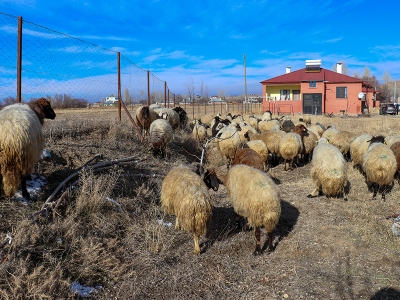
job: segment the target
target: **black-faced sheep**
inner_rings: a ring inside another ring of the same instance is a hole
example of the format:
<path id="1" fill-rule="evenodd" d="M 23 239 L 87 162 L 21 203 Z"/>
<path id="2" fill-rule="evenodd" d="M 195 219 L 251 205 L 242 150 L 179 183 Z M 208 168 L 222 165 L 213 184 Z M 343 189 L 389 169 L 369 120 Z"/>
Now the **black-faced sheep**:
<path id="1" fill-rule="evenodd" d="M 153 155 L 160 153 L 162 157 L 166 157 L 167 155 L 166 151 L 167 145 L 173 138 L 173 131 L 172 127 L 168 121 L 164 119 L 157 119 L 151 123 L 150 128 L 150 142 L 152 146 Z"/>
<path id="2" fill-rule="evenodd" d="M 182 128 L 186 128 L 189 119 L 188 118 L 187 112 L 181 107 L 179 106 L 175 107 L 172 109 L 177 112 L 179 116 L 180 120 L 180 127 Z"/>
<path id="3" fill-rule="evenodd" d="M 0 164 L 1 174 L 3 178 L 3 186 L 4 194 L 8 197 L 13 196 L 17 190 L 19 185 L 21 184 L 23 198 L 31 198 L 26 188 L 26 177 L 32 173 L 36 162 L 40 159 L 44 146 L 44 138 L 42 130 L 42 126 L 45 118 L 50 119 L 54 119 L 56 115 L 49 101 L 44 97 L 26 104 L 14 104 L 4 107 L 0 112 Z"/>
<path id="4" fill-rule="evenodd" d="M 278 187 L 270 177 L 265 173 L 252 167 L 244 165 L 236 165 L 231 168 L 226 175 L 219 175 L 219 179 L 225 186 L 232 201 L 233 207 L 237 214 L 247 219 L 248 225 L 255 228 L 256 246 L 254 254 L 261 254 L 260 240 L 261 228 L 263 225 L 268 234 L 269 244 L 269 250 L 273 251 L 273 231 L 278 223 L 281 215 L 281 205 Z M 209 169 L 205 175 L 214 176 L 218 175 L 209 175 Z M 212 185 L 207 187 L 214 188 Z"/>
<path id="5" fill-rule="evenodd" d="M 328 143 L 326 138 L 321 138 L 318 143 L 318 144 L 314 149 L 311 164 L 311 177 L 316 187 L 315 190 L 307 197 L 315 197 L 319 195 L 320 189 L 327 197 L 336 196 L 341 193 L 346 201 L 345 188 L 348 182 L 347 175 L 347 164 L 342 154 L 338 148 Z"/>
<path id="6" fill-rule="evenodd" d="M 282 125 L 281 126 L 283 131 L 287 133 L 292 131 L 294 129 L 295 125 L 292 120 L 288 119 L 285 119 L 282 123 Z"/>
<path id="7" fill-rule="evenodd" d="M 194 238 L 194 254 L 200 254 L 199 237 L 206 234 L 211 219 L 212 211 L 212 206 L 208 188 L 201 177 L 186 167 L 181 166 L 172 169 L 163 180 L 161 192 L 161 205 L 165 213 L 176 215 L 176 221 L 175 230 L 181 229 L 193 234 Z"/>
<path id="8" fill-rule="evenodd" d="M 284 170 L 287 171 L 286 164 L 288 162 L 290 170 L 293 170 L 293 159 L 304 153 L 303 134 L 305 132 L 307 132 L 307 128 L 303 124 L 297 125 L 293 128 L 293 132 L 286 133 L 283 137 L 279 144 L 279 153 L 284 160 Z"/>
<path id="9" fill-rule="evenodd" d="M 384 143 L 384 137 L 380 135 L 372 137 L 370 144 L 367 151 L 365 152 L 363 162 L 363 170 L 365 173 L 367 185 L 369 190 L 373 189 L 372 190 L 373 194 L 373 200 L 376 196 L 377 192 L 382 188 L 382 199 L 385 200 L 385 186 L 393 185 L 393 181 L 397 168 L 397 162 L 392 150 Z"/>
<path id="10" fill-rule="evenodd" d="M 136 118 L 136 123 L 140 128 L 142 132 L 143 135 L 147 135 L 150 128 L 150 124 L 155 120 L 157 119 L 157 115 L 153 109 L 148 106 L 145 106 L 141 105 L 136 109 L 135 120 Z"/>

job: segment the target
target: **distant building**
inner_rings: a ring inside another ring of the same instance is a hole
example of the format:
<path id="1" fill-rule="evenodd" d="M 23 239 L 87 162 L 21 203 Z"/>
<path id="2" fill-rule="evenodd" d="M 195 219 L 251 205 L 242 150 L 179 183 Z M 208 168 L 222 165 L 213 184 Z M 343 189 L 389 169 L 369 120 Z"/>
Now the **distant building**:
<path id="1" fill-rule="evenodd" d="M 102 106 L 113 106 L 117 105 L 118 101 L 118 97 L 112 96 L 108 96 L 110 97 L 106 97 L 106 99 L 102 104 Z"/>
<path id="2" fill-rule="evenodd" d="M 376 91 L 374 87 L 365 82 L 361 79 L 342 74 L 342 68 L 341 63 L 337 63 L 337 72 L 321 68 L 321 60 L 306 60 L 306 68 L 291 72 L 290 67 L 285 68 L 287 73 L 261 82 L 263 93 L 265 97 L 265 101 L 263 101 L 263 111 L 270 110 L 274 113 L 293 113 L 314 114 L 319 115 L 327 113 L 349 113 L 358 114 L 363 113 L 370 108 L 379 106 L 379 102 L 376 99 Z"/>

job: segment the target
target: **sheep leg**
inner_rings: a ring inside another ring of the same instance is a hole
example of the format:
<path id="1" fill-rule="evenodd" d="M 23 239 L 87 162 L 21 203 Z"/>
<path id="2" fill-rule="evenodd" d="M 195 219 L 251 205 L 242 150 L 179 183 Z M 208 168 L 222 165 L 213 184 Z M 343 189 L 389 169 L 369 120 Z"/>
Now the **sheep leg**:
<path id="1" fill-rule="evenodd" d="M 197 254 L 201 254 L 200 253 L 199 238 L 195 233 L 194 236 L 194 254 L 199 255 Z"/>
<path id="2" fill-rule="evenodd" d="M 257 226 L 256 228 L 255 226 L 255 231 L 256 245 L 255 252 L 254 250 L 254 255 L 257 255 L 261 254 L 260 239 L 261 234 L 261 230 L 259 226 Z"/>
<path id="3" fill-rule="evenodd" d="M 319 194 L 319 189 L 320 189 L 318 185 L 311 194 L 307 195 L 308 199 L 309 198 L 317 197 Z"/>
<path id="4" fill-rule="evenodd" d="M 348 200 L 345 193 L 345 189 L 343 186 L 342 190 L 342 194 L 345 202 L 346 201 Z"/>
<path id="5" fill-rule="evenodd" d="M 375 184 L 373 183 L 372 182 L 372 187 L 373 195 L 372 199 L 376 199 L 376 196 L 379 188 L 378 186 L 378 189 L 377 189 Z"/>
<path id="6" fill-rule="evenodd" d="M 269 251 L 273 251 L 273 234 L 272 232 L 268 232 L 269 246 Z"/>
<path id="7" fill-rule="evenodd" d="M 27 177 L 23 177 L 21 183 L 22 196 L 26 199 L 30 199 L 30 195 L 28 191 L 27 190 L 26 183 Z"/>
<path id="8" fill-rule="evenodd" d="M 284 159 L 284 171 L 287 171 L 286 166 L 286 159 Z"/>
<path id="9" fill-rule="evenodd" d="M 180 230 L 180 226 L 178 217 L 176 217 L 175 231 L 176 230 Z"/>

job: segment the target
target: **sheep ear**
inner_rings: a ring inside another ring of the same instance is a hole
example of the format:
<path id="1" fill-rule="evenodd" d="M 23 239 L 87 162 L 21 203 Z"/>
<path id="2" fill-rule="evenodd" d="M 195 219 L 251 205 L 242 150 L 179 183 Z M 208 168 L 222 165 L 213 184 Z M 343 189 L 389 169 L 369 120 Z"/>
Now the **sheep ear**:
<path id="1" fill-rule="evenodd" d="M 371 142 L 371 139 L 367 141 L 367 142 Z"/>

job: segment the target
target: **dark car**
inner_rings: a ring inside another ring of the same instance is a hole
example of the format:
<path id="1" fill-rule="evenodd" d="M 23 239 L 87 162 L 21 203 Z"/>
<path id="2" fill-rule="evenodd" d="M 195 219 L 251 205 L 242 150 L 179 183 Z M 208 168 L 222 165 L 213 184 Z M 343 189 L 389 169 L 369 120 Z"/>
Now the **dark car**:
<path id="1" fill-rule="evenodd" d="M 380 108 L 380 114 L 383 115 L 389 114 L 392 115 L 398 115 L 398 105 L 396 104 L 391 103 L 389 104 L 382 104 Z"/>

